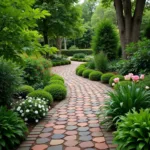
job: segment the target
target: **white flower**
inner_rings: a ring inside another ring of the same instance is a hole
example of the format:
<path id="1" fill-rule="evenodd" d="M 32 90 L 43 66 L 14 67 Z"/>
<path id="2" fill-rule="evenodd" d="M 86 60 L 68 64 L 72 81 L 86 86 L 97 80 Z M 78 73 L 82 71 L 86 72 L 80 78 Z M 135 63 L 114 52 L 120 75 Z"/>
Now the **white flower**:
<path id="1" fill-rule="evenodd" d="M 36 109 L 35 114 L 38 114 L 38 111 Z"/>
<path id="2" fill-rule="evenodd" d="M 150 90 L 150 87 L 148 86 L 147 86 L 144 88 L 148 90 L 149 88 Z"/>
<path id="3" fill-rule="evenodd" d="M 26 121 L 29 119 L 27 118 L 23 119 Z"/>
<path id="4" fill-rule="evenodd" d="M 19 106 L 17 109 L 17 111 L 20 111 L 21 107 Z"/>
<path id="5" fill-rule="evenodd" d="M 41 108 L 41 105 L 38 105 L 39 108 Z"/>
<path id="6" fill-rule="evenodd" d="M 36 123 L 40 121 L 38 120 L 37 118 L 35 121 Z"/>
<path id="7" fill-rule="evenodd" d="M 19 96 L 19 100 L 20 99 L 23 97 Z"/>
<path id="8" fill-rule="evenodd" d="M 29 105 L 29 107 L 32 107 L 32 105 Z"/>
<path id="9" fill-rule="evenodd" d="M 43 113 L 43 116 L 45 116 L 45 113 Z"/>
<path id="10" fill-rule="evenodd" d="M 28 110 L 27 108 L 26 112 L 30 112 L 29 108 Z"/>
<path id="11" fill-rule="evenodd" d="M 115 86 L 115 83 L 112 83 L 112 86 Z"/>
<path id="12" fill-rule="evenodd" d="M 23 118 L 24 114 L 24 113 L 22 113 L 21 115 Z"/>
<path id="13" fill-rule="evenodd" d="M 23 113 L 23 110 L 20 110 L 20 113 Z"/>
<path id="14" fill-rule="evenodd" d="M 31 98 L 30 100 L 27 101 L 30 102 L 31 102 Z"/>
<path id="15" fill-rule="evenodd" d="M 48 111 L 48 108 L 46 108 L 46 111 Z"/>
<path id="16" fill-rule="evenodd" d="M 51 108 L 49 105 L 49 110 Z"/>

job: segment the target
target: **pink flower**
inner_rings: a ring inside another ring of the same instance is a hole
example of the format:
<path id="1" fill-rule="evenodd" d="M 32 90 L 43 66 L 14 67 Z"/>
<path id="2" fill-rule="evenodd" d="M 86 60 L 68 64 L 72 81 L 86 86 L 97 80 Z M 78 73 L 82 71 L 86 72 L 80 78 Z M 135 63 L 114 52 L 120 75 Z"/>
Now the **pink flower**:
<path id="1" fill-rule="evenodd" d="M 127 74 L 131 77 L 135 75 L 132 73 Z"/>
<path id="2" fill-rule="evenodd" d="M 133 74 L 132 79 L 134 82 L 138 82 L 140 78 L 139 77 L 138 75 L 134 75 Z"/>
<path id="3" fill-rule="evenodd" d="M 140 79 L 144 80 L 142 79 L 144 79 L 144 74 L 141 74 Z"/>
<path id="4" fill-rule="evenodd" d="M 130 80 L 131 78 L 131 76 L 129 75 L 125 75 L 124 78 L 126 80 Z"/>
<path id="5" fill-rule="evenodd" d="M 117 83 L 119 82 L 119 78 L 114 78 L 114 82 Z"/>

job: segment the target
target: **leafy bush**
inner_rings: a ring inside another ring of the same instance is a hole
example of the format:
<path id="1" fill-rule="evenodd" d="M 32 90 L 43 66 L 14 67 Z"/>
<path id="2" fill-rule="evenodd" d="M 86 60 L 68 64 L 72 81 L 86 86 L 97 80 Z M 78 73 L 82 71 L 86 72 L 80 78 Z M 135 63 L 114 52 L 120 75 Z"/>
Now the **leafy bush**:
<path id="1" fill-rule="evenodd" d="M 77 61 L 84 62 L 88 62 L 88 59 L 84 58 L 71 58 L 72 61 Z"/>
<path id="2" fill-rule="evenodd" d="M 126 113 L 130 111 L 131 111 L 134 107 L 136 111 L 138 111 L 142 108 L 144 109 L 150 107 L 150 91 L 144 90 L 143 89 L 138 87 L 136 83 L 129 83 L 131 84 L 118 85 L 117 90 L 113 92 L 109 92 L 108 94 L 110 98 L 105 102 L 105 104 L 104 108 L 106 119 L 104 120 L 104 124 L 106 121 L 109 125 L 107 126 L 110 127 L 113 125 L 116 125 L 116 122 L 120 121 L 120 116 L 124 116 Z M 122 82 L 124 82 L 123 80 Z"/>
<path id="3" fill-rule="evenodd" d="M 16 92 L 18 87 L 22 84 L 22 79 L 21 77 L 23 74 L 22 70 L 14 63 L 12 61 L 8 61 L 4 59 L 1 56 L 0 61 L 0 105 L 5 105 L 9 106 L 12 101 L 12 95 Z"/>
<path id="4" fill-rule="evenodd" d="M 114 84 L 114 79 L 117 78 L 119 78 L 119 81 L 123 81 L 124 80 L 124 76 L 120 75 L 115 75 L 111 77 L 109 81 L 109 84 L 111 87 L 113 82 Z"/>
<path id="5" fill-rule="evenodd" d="M 4 107 L 0 107 L 0 149 L 3 150 L 8 150 L 13 149 L 17 146 L 16 145 L 20 144 L 21 140 L 23 140 L 25 137 L 25 133 L 27 132 L 27 128 L 24 122 L 18 115 L 18 114 L 10 110 L 8 110 Z"/>
<path id="6" fill-rule="evenodd" d="M 63 50 L 60 52 L 64 55 L 69 56 L 73 56 L 75 54 L 80 53 L 84 53 L 86 55 L 90 55 L 94 52 L 90 49 L 86 50 L 79 49 L 81 50 L 78 49 L 76 50 Z"/>
<path id="7" fill-rule="evenodd" d="M 87 62 L 87 68 L 91 69 L 95 69 L 96 68 L 95 65 L 95 60 L 93 58 L 91 59 Z"/>
<path id="8" fill-rule="evenodd" d="M 70 50 L 75 50 L 79 49 L 76 45 L 72 45 L 69 49 Z"/>
<path id="9" fill-rule="evenodd" d="M 103 73 L 98 71 L 92 71 L 89 76 L 89 79 L 95 81 L 100 81 L 101 77 Z"/>
<path id="10" fill-rule="evenodd" d="M 66 95 L 67 95 L 67 91 L 65 87 L 61 85 L 57 84 L 51 84 L 53 85 L 49 85 L 44 88 L 44 90 L 48 92 L 52 95 L 54 100 L 59 100 L 57 101 L 65 99 Z"/>
<path id="11" fill-rule="evenodd" d="M 32 121 L 39 122 L 39 119 L 44 118 L 48 111 L 48 106 L 46 105 L 46 101 L 43 101 L 46 99 L 32 97 L 28 97 L 27 99 L 23 101 L 18 105 L 15 108 L 15 110 L 20 116 L 21 117 L 25 120 L 23 121 L 30 122 L 34 122 Z"/>
<path id="12" fill-rule="evenodd" d="M 43 58 L 38 59 L 34 58 L 29 58 L 31 57 L 25 59 L 24 73 L 25 71 L 24 78 L 27 84 L 33 86 L 34 88 L 34 85 L 38 83 L 38 84 L 40 83 L 44 85 L 48 84 L 47 83 L 50 79 L 50 72 L 49 68 L 51 67 L 51 62 L 47 60 L 46 60 Z"/>
<path id="13" fill-rule="evenodd" d="M 97 27 L 95 31 L 95 35 L 92 40 L 92 48 L 94 52 L 94 54 L 98 54 L 100 51 L 104 51 L 107 55 L 109 60 L 115 59 L 117 55 L 118 41 L 118 35 L 115 28 L 111 22 L 107 20 L 105 20 L 101 22 Z"/>
<path id="14" fill-rule="evenodd" d="M 104 83 L 109 83 L 110 78 L 115 75 L 112 73 L 106 73 L 101 76 L 101 81 Z"/>
<path id="15" fill-rule="evenodd" d="M 31 86 L 27 85 L 23 85 L 19 87 L 18 90 L 18 94 L 23 98 L 24 98 L 30 93 L 34 91 L 34 88 Z"/>
<path id="16" fill-rule="evenodd" d="M 53 103 L 53 99 L 52 95 L 44 90 L 40 90 L 42 89 L 38 90 L 32 92 L 28 94 L 28 97 L 40 98 L 45 101 L 46 101 L 47 106 L 48 105 L 51 105 Z"/>
<path id="17" fill-rule="evenodd" d="M 77 75 L 82 76 L 83 71 L 87 70 L 85 68 L 81 68 L 77 71 Z"/>
<path id="18" fill-rule="evenodd" d="M 77 53 L 79 54 L 75 54 L 74 53 L 73 58 L 85 58 L 86 55 L 83 53 Z"/>
<path id="19" fill-rule="evenodd" d="M 145 30 L 144 32 L 144 36 L 148 39 L 150 39 L 150 25 L 148 25 Z"/>
<path id="20" fill-rule="evenodd" d="M 58 66 L 62 65 L 71 64 L 71 61 L 67 60 L 52 60 L 52 65 L 54 66 Z"/>
<path id="21" fill-rule="evenodd" d="M 56 74 L 55 74 L 53 75 L 52 75 L 50 79 L 51 81 L 54 80 L 61 80 L 64 84 L 64 81 L 63 77 L 60 76 Z"/>
<path id="22" fill-rule="evenodd" d="M 51 80 L 50 79 L 49 84 L 59 84 L 64 85 L 64 82 L 60 80 Z"/>
<path id="23" fill-rule="evenodd" d="M 85 78 L 89 78 L 89 74 L 94 70 L 87 69 L 83 71 L 82 76 Z"/>
<path id="24" fill-rule="evenodd" d="M 150 89 L 150 74 L 148 75 L 146 75 L 144 79 L 145 80 L 140 81 L 138 84 L 138 86 L 144 89 L 146 89 L 147 86 L 147 89 Z"/>
<path id="25" fill-rule="evenodd" d="M 146 110 L 141 109 L 139 113 L 134 110 L 133 109 L 133 113 L 130 112 L 125 115 L 127 116 L 121 116 L 120 120 L 122 121 L 117 124 L 117 131 L 115 132 L 114 133 L 115 136 L 114 141 L 118 146 L 117 149 L 121 150 L 125 149 L 127 150 L 131 149 L 148 150 L 150 146 L 150 140 L 149 142 L 150 136 L 150 114 L 150 109 L 144 109 Z"/>
<path id="26" fill-rule="evenodd" d="M 97 54 L 94 56 L 95 64 L 96 69 L 103 72 L 106 72 L 108 67 L 108 61 L 107 57 L 102 50 L 99 54 Z"/>
<path id="27" fill-rule="evenodd" d="M 78 71 L 81 69 L 85 69 L 86 68 L 86 64 L 83 64 L 79 65 L 76 69 L 76 74 L 78 74 Z"/>

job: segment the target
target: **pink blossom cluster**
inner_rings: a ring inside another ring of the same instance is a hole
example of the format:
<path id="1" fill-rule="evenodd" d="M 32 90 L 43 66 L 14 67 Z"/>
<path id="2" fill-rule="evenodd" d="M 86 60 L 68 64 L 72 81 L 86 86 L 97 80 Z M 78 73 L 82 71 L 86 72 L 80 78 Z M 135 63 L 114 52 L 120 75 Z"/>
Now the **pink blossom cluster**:
<path id="1" fill-rule="evenodd" d="M 142 81 L 144 78 L 144 74 L 139 75 L 141 76 L 135 75 L 133 73 L 129 73 L 129 74 L 124 76 L 124 79 L 127 80 L 131 80 L 135 82 L 137 82 L 141 79 Z"/>

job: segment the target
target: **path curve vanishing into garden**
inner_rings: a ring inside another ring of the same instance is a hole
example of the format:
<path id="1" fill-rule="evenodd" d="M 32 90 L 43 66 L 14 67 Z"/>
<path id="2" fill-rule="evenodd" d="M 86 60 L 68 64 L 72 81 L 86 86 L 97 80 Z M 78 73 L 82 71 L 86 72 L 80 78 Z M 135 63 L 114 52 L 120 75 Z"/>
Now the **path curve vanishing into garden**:
<path id="1" fill-rule="evenodd" d="M 66 99 L 58 104 L 55 108 L 51 109 L 46 117 L 42 121 L 38 123 L 30 133 L 27 138 L 20 146 L 17 150 L 107 150 L 114 150 L 116 146 L 112 144 L 112 133 L 105 130 L 105 128 L 99 125 L 99 121 L 96 115 L 98 112 L 100 105 L 104 103 L 104 99 L 108 96 L 106 94 L 110 89 L 109 87 L 99 82 L 91 81 L 88 79 L 83 78 L 76 75 L 75 72 L 76 67 L 82 63 L 76 62 L 72 62 L 72 65 L 59 66 L 52 69 L 54 73 L 61 75 L 65 80 L 66 85 L 68 89 L 68 94 Z"/>

